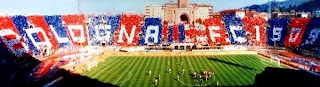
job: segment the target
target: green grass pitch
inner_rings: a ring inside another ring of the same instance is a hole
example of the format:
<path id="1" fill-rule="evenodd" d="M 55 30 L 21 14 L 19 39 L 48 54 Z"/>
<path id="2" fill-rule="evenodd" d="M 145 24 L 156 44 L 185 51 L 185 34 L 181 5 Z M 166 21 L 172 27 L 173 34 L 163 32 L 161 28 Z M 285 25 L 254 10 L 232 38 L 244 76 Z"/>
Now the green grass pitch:
<path id="1" fill-rule="evenodd" d="M 246 55 L 226 55 L 204 56 L 161 56 L 157 57 L 139 56 L 113 56 L 107 59 L 96 67 L 80 74 L 100 81 L 105 83 L 109 83 L 125 87 L 129 86 L 134 87 L 152 87 L 157 86 L 162 87 L 175 86 L 173 87 L 182 86 L 239 86 L 243 86 L 250 85 L 254 84 L 255 76 L 263 71 L 265 67 L 271 67 L 288 68 L 285 66 L 278 66 L 276 62 L 271 62 L 267 59 L 261 57 L 263 56 L 255 55 Z M 210 77 L 208 81 L 197 79 L 195 79 L 192 75 L 193 72 L 202 72 L 205 70 L 210 70 L 215 74 Z M 160 74 L 160 78 L 157 85 L 154 84 L 154 82 L 159 76 Z M 178 72 L 182 72 L 182 68 L 186 71 L 182 74 Z M 169 69 L 171 69 L 171 73 L 168 73 Z M 151 71 L 151 76 L 147 74 Z M 177 80 L 177 76 L 179 76 L 179 80 Z"/>

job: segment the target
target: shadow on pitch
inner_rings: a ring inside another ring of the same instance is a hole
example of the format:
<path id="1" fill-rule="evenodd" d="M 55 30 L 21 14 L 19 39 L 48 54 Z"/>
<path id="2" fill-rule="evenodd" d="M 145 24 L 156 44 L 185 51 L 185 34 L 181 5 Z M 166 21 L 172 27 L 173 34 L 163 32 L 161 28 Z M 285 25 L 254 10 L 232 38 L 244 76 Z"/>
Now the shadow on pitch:
<path id="1" fill-rule="evenodd" d="M 103 83 L 96 79 L 94 79 L 67 71 L 63 69 L 59 69 L 55 67 L 50 68 L 50 70 L 47 74 L 40 78 L 35 73 L 36 70 L 37 72 L 37 68 L 41 63 L 42 65 L 41 61 L 38 60 L 33 57 L 29 54 L 25 54 L 21 57 L 15 57 L 15 55 L 11 55 L 7 54 L 6 53 L 1 51 L 1 45 L 0 48 L 0 56 L 1 54 L 0 63 L 0 87 L 42 87 L 47 84 L 50 83 L 52 84 L 48 87 L 117 87 L 119 86 L 109 83 Z M 57 81 L 54 79 L 60 78 L 58 77 L 63 77 L 61 80 Z"/>
<path id="2" fill-rule="evenodd" d="M 206 58 L 213 61 L 222 63 L 233 66 L 242 68 L 254 71 L 262 71 L 264 70 L 259 70 L 246 66 L 235 63 L 234 63 L 227 61 L 216 58 Z"/>

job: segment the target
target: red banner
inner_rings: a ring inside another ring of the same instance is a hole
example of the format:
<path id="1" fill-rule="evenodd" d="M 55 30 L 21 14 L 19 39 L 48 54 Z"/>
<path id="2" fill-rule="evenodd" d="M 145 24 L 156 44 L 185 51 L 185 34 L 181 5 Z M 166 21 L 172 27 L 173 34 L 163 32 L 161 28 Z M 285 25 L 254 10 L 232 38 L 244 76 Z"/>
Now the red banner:
<path id="1" fill-rule="evenodd" d="M 218 18 L 210 18 L 205 20 L 205 23 L 207 34 L 208 39 L 209 37 L 208 42 L 213 46 L 219 44 L 223 45 L 227 45 L 231 43 L 230 42 L 224 26 L 222 22 L 222 20 L 219 16 Z"/>
<path id="2" fill-rule="evenodd" d="M 58 49 L 59 48 L 59 44 L 55 39 L 55 35 L 54 37 L 53 31 L 52 33 L 44 18 L 42 18 L 44 17 L 39 15 L 35 15 L 33 16 L 29 16 L 27 17 L 30 23 L 34 25 L 34 27 L 38 27 L 44 30 L 45 32 L 45 33 L 49 39 L 49 40 L 52 44 L 52 48 L 54 49 Z M 37 35 L 41 38 L 43 38 L 43 34 L 41 32 L 40 34 L 42 35 Z"/>
<path id="3" fill-rule="evenodd" d="M 118 45 L 125 46 L 137 46 L 138 44 L 139 36 L 138 32 L 139 33 L 141 29 L 141 22 L 143 21 L 143 17 L 142 17 L 138 15 L 129 15 L 123 14 L 120 21 L 120 27 L 115 33 L 114 38 L 115 36 L 115 41 Z"/>
<path id="4" fill-rule="evenodd" d="M 265 28 L 266 23 L 267 23 L 265 19 L 261 17 L 249 17 L 247 16 L 243 18 L 244 28 L 245 29 L 248 36 L 247 36 L 249 43 L 257 46 L 265 46 L 266 44 L 266 30 L 265 32 L 266 26 Z"/>
<path id="5" fill-rule="evenodd" d="M 291 23 L 289 27 L 288 32 L 285 39 L 284 43 L 285 47 L 297 47 L 301 44 L 302 40 L 302 37 L 306 29 L 307 25 L 309 22 L 309 18 L 293 18 L 291 21 Z"/>
<path id="6" fill-rule="evenodd" d="M 0 39 L 2 43 L 6 48 L 7 46 L 8 52 L 9 50 L 12 54 L 18 56 L 16 57 L 20 57 L 25 53 L 29 53 L 29 51 L 28 47 L 25 43 L 24 40 L 24 36 L 20 36 L 20 34 L 16 28 L 13 22 L 10 17 L 0 17 Z"/>
<path id="7" fill-rule="evenodd" d="M 88 37 L 86 25 L 84 21 L 85 19 L 85 15 L 81 14 L 82 15 L 64 15 L 63 14 L 62 19 L 65 23 L 65 26 L 67 30 L 69 37 L 71 40 L 73 44 L 73 45 L 77 46 L 78 45 L 87 45 L 88 43 Z"/>

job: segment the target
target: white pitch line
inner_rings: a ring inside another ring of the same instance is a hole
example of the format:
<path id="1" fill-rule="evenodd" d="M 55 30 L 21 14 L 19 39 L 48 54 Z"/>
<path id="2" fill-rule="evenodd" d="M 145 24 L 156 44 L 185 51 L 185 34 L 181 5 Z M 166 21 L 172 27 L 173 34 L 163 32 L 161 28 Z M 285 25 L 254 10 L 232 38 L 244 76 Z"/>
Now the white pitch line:
<path id="1" fill-rule="evenodd" d="M 105 68 L 102 70 L 101 70 L 96 74 L 92 77 L 94 78 L 100 73 L 103 71 L 104 71 L 104 69 L 109 68 L 109 65 L 107 65 L 106 68 Z M 108 63 L 112 61 L 115 61 L 115 59 L 110 60 L 109 58 L 110 61 L 106 61 L 105 63 Z M 102 61 L 101 63 L 103 63 Z"/>
<path id="2" fill-rule="evenodd" d="M 96 74 L 92 77 L 95 78 L 97 78 L 95 77 L 107 68 L 109 68 L 109 66 L 106 66 L 105 68 L 101 70 Z"/>
<path id="3" fill-rule="evenodd" d="M 126 82 L 130 80 L 131 78 L 131 73 L 130 72 L 126 72 L 129 73 L 129 78 L 128 79 L 121 82 L 120 83 Z"/>
<path id="4" fill-rule="evenodd" d="M 195 72 L 195 71 L 191 63 L 190 58 L 188 58 L 188 62 L 191 67 L 193 72 Z"/>
<path id="5" fill-rule="evenodd" d="M 127 71 L 128 73 L 129 68 L 127 68 L 125 72 L 116 82 L 116 83 L 114 83 L 115 85 L 126 73 Z"/>

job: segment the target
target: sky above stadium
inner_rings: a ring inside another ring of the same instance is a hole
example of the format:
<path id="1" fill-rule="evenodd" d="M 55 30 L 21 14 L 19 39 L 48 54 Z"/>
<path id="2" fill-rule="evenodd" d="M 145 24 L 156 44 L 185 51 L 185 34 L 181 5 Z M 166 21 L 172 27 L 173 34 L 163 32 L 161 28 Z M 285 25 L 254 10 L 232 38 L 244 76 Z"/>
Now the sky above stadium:
<path id="1" fill-rule="evenodd" d="M 145 5 L 149 4 L 164 5 L 164 4 L 169 2 L 171 0 L 1 0 L 0 7 L 0 14 L 19 15 L 43 14 L 49 15 L 58 14 L 66 14 L 79 13 L 78 8 L 79 6 L 82 13 L 106 13 L 104 12 L 120 13 L 124 12 L 129 13 L 127 12 L 143 13 L 144 11 Z M 207 4 L 211 4 L 214 8 L 214 12 L 216 12 L 227 9 L 241 8 L 242 7 L 251 5 L 256 4 L 262 4 L 267 2 L 270 0 L 190 0 L 190 3 Z M 285 1 L 283 0 L 276 0 L 279 1 Z M 178 0 L 174 0 L 175 3 Z M 79 5 L 78 7 L 78 2 L 80 3 Z"/>

